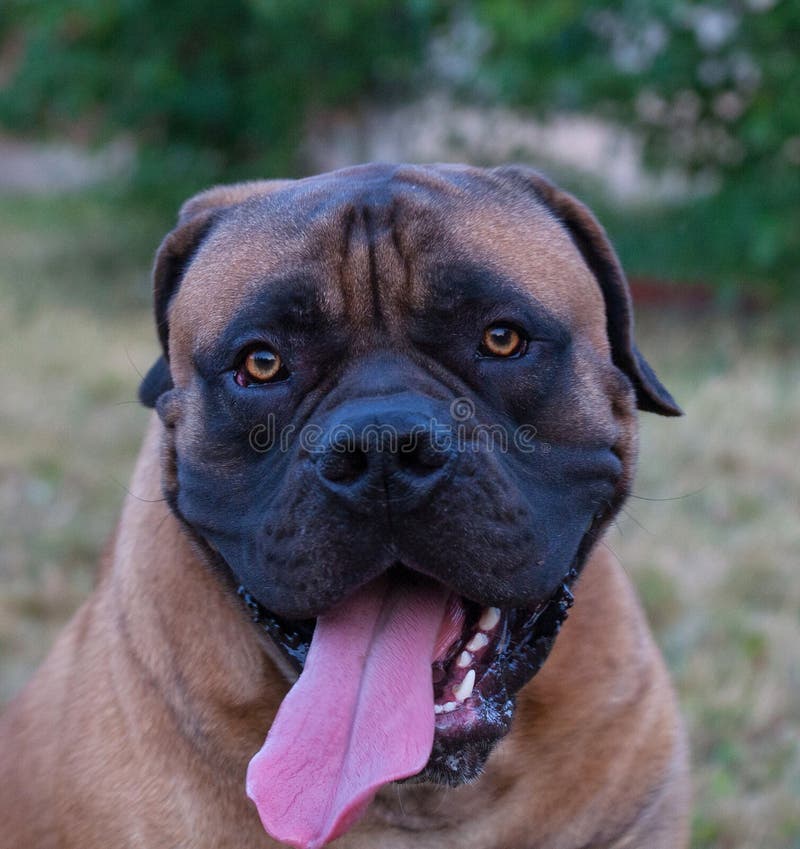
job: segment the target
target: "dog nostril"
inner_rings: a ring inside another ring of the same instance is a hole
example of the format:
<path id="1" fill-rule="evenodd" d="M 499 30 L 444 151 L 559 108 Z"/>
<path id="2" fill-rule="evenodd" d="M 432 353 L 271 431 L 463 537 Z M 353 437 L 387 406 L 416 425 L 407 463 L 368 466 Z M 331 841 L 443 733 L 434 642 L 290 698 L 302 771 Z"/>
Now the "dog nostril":
<path id="1" fill-rule="evenodd" d="M 327 451 L 318 461 L 319 471 L 328 481 L 342 483 L 354 481 L 363 476 L 367 470 L 369 463 L 367 453 L 359 448 L 352 448 L 343 450 L 334 446 L 331 450 Z"/>
<path id="2" fill-rule="evenodd" d="M 427 440 L 410 439 L 400 443 L 396 461 L 398 468 L 410 473 L 420 475 L 427 475 L 444 466 L 449 458 L 449 453 L 434 445 Z"/>

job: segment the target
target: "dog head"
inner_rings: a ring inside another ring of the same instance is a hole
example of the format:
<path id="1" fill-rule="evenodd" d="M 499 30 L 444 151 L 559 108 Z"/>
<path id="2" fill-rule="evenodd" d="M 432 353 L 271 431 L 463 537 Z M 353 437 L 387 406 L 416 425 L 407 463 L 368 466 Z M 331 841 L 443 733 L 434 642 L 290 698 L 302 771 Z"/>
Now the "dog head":
<path id="1" fill-rule="evenodd" d="M 508 729 L 515 693 L 536 670 L 536 618 L 577 571 L 628 493 L 634 469 L 636 408 L 676 416 L 680 411 L 636 348 L 627 282 L 603 231 L 586 207 L 529 169 L 375 165 L 297 181 L 264 181 L 211 189 L 189 201 L 159 251 L 155 267 L 156 320 L 164 354 L 142 384 L 141 399 L 157 409 L 165 426 L 164 490 L 172 508 L 211 558 L 227 571 L 265 617 L 276 641 L 302 666 L 314 622 L 375 581 L 424 582 L 447 589 L 451 632 L 435 655 L 436 740 L 425 777 L 453 782 L 475 777 L 493 742 Z M 472 691 L 463 700 L 465 675 L 472 673 Z"/>

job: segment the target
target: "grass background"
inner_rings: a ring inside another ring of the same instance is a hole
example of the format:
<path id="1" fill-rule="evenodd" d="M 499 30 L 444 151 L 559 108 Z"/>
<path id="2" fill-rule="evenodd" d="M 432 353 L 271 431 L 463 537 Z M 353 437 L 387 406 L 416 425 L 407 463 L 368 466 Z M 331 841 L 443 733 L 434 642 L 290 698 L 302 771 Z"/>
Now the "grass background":
<path id="1" fill-rule="evenodd" d="M 634 495 L 607 541 L 635 581 L 674 676 L 691 733 L 696 795 L 693 847 L 701 849 L 800 849 L 800 379 L 800 350 L 796 316 L 785 310 L 747 315 L 707 311 L 639 312 L 639 344 L 687 413 L 683 420 L 642 417 L 642 457 Z M 82 193 L 73 196 L 0 198 L 0 580 L 0 703 L 12 697 L 44 656 L 55 634 L 92 587 L 98 555 L 116 520 L 148 413 L 134 401 L 137 383 L 157 353 L 149 310 L 149 264 L 160 237 L 171 223 L 163 214 L 125 204 L 107 194 Z"/>

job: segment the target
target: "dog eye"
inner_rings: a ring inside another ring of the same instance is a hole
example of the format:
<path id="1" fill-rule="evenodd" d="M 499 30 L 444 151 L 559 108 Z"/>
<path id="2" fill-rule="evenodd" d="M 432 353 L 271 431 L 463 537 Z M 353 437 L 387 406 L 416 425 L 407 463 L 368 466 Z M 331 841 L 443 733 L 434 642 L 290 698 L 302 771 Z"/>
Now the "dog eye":
<path id="1" fill-rule="evenodd" d="M 498 324 L 487 327 L 484 332 L 481 344 L 478 350 L 479 355 L 487 357 L 502 358 L 509 358 L 521 356 L 527 348 L 527 340 L 520 331 L 510 326 Z"/>
<path id="2" fill-rule="evenodd" d="M 248 386 L 254 384 L 263 384 L 285 379 L 288 373 L 279 355 L 270 348 L 262 346 L 250 350 L 235 373 L 235 380 L 241 386 Z"/>

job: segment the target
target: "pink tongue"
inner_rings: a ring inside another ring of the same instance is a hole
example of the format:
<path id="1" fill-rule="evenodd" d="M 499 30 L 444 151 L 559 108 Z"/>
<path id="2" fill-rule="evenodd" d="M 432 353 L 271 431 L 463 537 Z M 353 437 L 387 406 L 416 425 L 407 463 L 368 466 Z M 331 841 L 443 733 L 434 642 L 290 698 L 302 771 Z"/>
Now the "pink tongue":
<path id="1" fill-rule="evenodd" d="M 282 703 L 262 749 L 251 760 L 247 774 L 247 794 L 255 803 L 264 827 L 275 839 L 301 849 L 316 849 L 339 836 L 356 822 L 380 787 L 390 781 L 416 774 L 426 765 L 432 748 L 434 729 L 433 692 L 431 670 L 436 638 L 444 615 L 447 590 L 430 582 L 394 585 L 384 576 L 361 590 L 324 616 L 319 617 L 303 672 Z"/>

